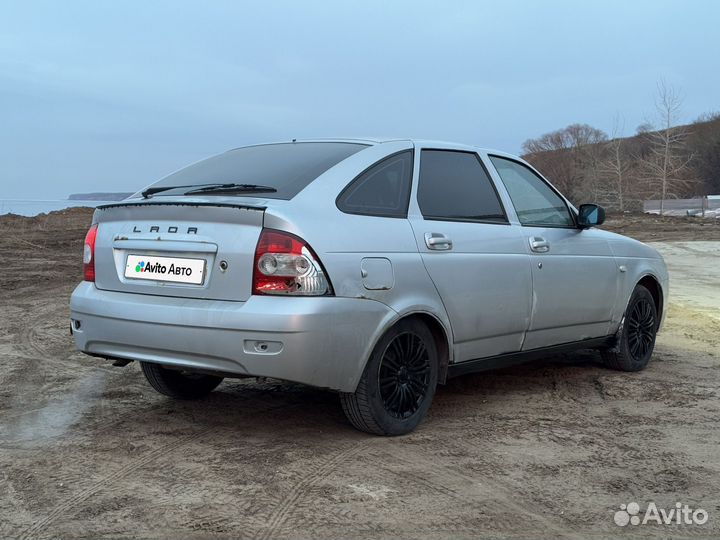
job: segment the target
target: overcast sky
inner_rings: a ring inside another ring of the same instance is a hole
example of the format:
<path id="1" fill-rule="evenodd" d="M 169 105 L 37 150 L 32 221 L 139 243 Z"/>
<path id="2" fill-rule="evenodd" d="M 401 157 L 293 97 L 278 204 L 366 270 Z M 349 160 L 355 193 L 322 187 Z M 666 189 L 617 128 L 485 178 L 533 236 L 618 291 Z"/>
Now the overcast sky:
<path id="1" fill-rule="evenodd" d="M 517 152 L 525 139 L 580 121 L 611 132 L 615 115 L 621 115 L 628 135 L 652 114 L 656 81 L 661 78 L 683 91 L 683 120 L 693 120 L 702 113 L 720 109 L 720 1 L 609 1 L 373 2 L 222 2 L 0 1 L 0 198 L 63 198 L 74 191 L 132 191 L 202 157 L 248 143 L 291 138 L 376 135 L 444 139 Z"/>

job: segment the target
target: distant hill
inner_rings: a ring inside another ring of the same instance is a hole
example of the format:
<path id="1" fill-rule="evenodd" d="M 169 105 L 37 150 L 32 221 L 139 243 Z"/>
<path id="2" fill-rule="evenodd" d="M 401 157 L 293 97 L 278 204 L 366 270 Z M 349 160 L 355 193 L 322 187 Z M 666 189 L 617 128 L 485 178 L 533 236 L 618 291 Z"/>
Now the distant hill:
<path id="1" fill-rule="evenodd" d="M 658 199 L 662 196 L 662 174 L 665 170 L 665 199 L 692 198 L 704 195 L 720 194 L 720 114 L 714 113 L 703 116 L 690 124 L 674 126 L 667 132 L 654 130 L 650 125 L 639 125 L 635 136 L 611 138 L 602 131 L 585 124 L 574 124 L 526 141 L 523 145 L 523 157 L 549 178 L 559 190 L 577 204 L 590 201 L 597 202 L 613 210 L 643 210 L 643 201 Z M 661 144 L 666 133 L 671 141 L 666 153 Z"/>
<path id="2" fill-rule="evenodd" d="M 119 201 L 127 198 L 133 194 L 132 192 L 127 193 L 123 192 L 95 192 L 91 193 L 81 193 L 71 194 L 68 198 L 68 200 L 98 201 Z"/>

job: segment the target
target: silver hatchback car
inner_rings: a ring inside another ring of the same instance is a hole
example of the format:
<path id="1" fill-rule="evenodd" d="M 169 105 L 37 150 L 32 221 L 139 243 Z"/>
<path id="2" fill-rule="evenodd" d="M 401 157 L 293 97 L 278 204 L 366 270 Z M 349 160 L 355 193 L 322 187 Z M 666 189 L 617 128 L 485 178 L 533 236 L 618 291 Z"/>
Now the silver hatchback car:
<path id="1" fill-rule="evenodd" d="M 509 154 L 457 144 L 415 140 L 308 140 L 243 147 L 206 159 L 172 174 L 127 200 L 97 208 L 84 245 L 84 279 L 71 298 L 71 327 L 79 350 L 124 365 L 137 359 L 149 383 L 162 394 L 181 399 L 199 398 L 211 392 L 226 377 L 261 376 L 293 381 L 338 391 L 348 420 L 359 430 L 387 436 L 411 432 L 427 413 L 437 385 L 456 375 L 527 361 L 559 351 L 598 348 L 609 367 L 629 371 L 643 369 L 649 361 L 667 300 L 668 276 L 664 262 L 654 249 L 634 240 L 592 227 L 604 221 L 604 209 L 592 203 L 575 208 L 529 164 Z"/>

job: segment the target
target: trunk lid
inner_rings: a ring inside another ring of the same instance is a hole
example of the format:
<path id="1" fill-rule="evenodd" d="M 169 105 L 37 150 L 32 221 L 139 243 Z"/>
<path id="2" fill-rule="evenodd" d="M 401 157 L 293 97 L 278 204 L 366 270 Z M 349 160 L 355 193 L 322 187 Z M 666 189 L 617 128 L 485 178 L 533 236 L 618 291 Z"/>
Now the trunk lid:
<path id="1" fill-rule="evenodd" d="M 95 250 L 96 288 L 103 290 L 156 295 L 234 301 L 246 301 L 251 294 L 255 250 L 263 224 L 265 207 L 260 205 L 219 202 L 173 200 L 169 201 L 127 202 L 98 207 L 94 220 L 99 224 Z"/>

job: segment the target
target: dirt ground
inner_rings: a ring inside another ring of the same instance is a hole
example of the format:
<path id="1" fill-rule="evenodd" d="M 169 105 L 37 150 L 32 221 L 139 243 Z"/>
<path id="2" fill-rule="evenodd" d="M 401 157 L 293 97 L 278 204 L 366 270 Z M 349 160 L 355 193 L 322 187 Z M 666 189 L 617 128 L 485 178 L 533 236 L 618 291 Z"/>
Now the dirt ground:
<path id="1" fill-rule="evenodd" d="M 591 537 L 595 538 L 720 537 L 720 246 L 720 221 L 642 216 L 611 217 L 607 227 L 657 244 L 668 259 L 672 281 L 669 313 L 651 365 L 642 373 L 626 374 L 603 369 L 594 351 L 556 357 L 534 364 L 457 378 L 440 388 L 426 421 L 414 434 L 397 438 L 377 438 L 354 431 L 345 420 L 335 394 L 291 384 L 251 379 L 227 381 L 205 401 L 173 402 L 151 390 L 134 363 L 122 369 L 75 352 L 68 328 L 68 297 L 80 276 L 81 245 L 91 212 L 77 209 L 34 218 L 2 217 L 0 221 L 0 538 L 466 538 Z M 706 525 L 615 525 L 612 518 L 621 505 L 634 502 L 671 509 L 677 501 L 709 512 Z"/>

